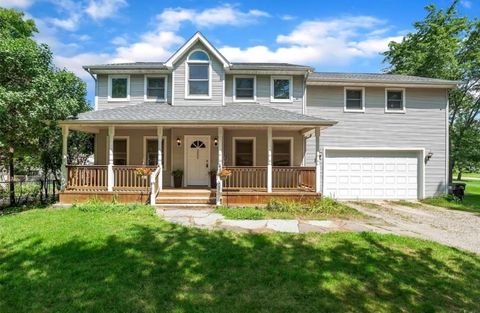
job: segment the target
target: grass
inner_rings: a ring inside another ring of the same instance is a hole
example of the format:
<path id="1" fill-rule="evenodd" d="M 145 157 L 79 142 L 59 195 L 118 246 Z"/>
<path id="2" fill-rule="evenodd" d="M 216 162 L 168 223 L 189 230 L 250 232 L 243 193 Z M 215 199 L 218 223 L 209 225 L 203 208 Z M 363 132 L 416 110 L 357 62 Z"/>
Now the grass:
<path id="1" fill-rule="evenodd" d="M 477 213 L 480 213 L 480 180 L 471 180 L 465 179 L 461 181 L 466 183 L 465 197 L 463 202 L 458 201 L 454 199 L 450 196 L 443 197 L 439 197 L 427 198 L 420 201 L 431 205 L 443 207 L 450 209 L 459 210 Z"/>
<path id="2" fill-rule="evenodd" d="M 343 203 L 327 197 L 306 203 L 291 201 L 271 199 L 265 207 L 245 207 L 229 208 L 225 207 L 217 208 L 216 212 L 221 214 L 230 219 L 247 219 L 251 220 L 266 219 L 315 219 L 338 218 L 360 218 L 364 217 L 361 213 L 354 209 L 349 207 Z"/>
<path id="3" fill-rule="evenodd" d="M 369 233 L 291 234 L 245 234 L 190 228 L 168 223 L 153 215 L 152 208 L 120 206 L 118 210 L 98 206 L 94 209 L 84 208 L 32 210 L 0 217 L 0 313 L 45 312 L 339 312 L 480 312 L 480 290 L 474 286 L 480 286 L 480 260 L 477 256 L 434 243 L 410 238 Z"/>
<path id="4" fill-rule="evenodd" d="M 376 203 L 365 201 L 351 201 L 351 203 L 364 207 L 368 208 L 369 209 L 375 209 L 377 210 L 384 209 L 384 207 Z"/>
<path id="5" fill-rule="evenodd" d="M 420 208 L 422 207 L 422 203 L 405 200 L 392 200 L 387 202 L 393 204 L 403 206 L 405 206 L 413 208 Z"/>

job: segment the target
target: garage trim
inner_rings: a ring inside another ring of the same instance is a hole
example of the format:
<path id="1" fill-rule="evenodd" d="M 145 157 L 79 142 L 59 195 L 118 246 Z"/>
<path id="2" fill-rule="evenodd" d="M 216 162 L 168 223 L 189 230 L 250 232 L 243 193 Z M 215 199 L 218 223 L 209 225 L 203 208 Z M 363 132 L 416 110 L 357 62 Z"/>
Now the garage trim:
<path id="1" fill-rule="evenodd" d="M 349 147 L 337 147 L 333 146 L 329 147 L 327 146 L 323 148 L 322 159 L 322 194 L 325 189 L 325 165 L 326 153 L 328 150 L 341 151 L 403 151 L 403 152 L 407 151 L 416 152 L 420 154 L 420 160 L 418 161 L 420 165 L 420 170 L 419 177 L 421 180 L 420 189 L 418 193 L 420 199 L 425 198 L 425 155 L 426 148 L 410 147 Z"/>

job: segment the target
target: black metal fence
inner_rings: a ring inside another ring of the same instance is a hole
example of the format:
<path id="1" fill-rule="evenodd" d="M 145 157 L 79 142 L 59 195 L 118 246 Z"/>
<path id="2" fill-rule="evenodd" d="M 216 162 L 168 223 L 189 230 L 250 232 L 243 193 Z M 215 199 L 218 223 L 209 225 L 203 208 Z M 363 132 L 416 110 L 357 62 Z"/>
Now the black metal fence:
<path id="1" fill-rule="evenodd" d="M 14 205 L 22 205 L 34 203 L 44 203 L 54 201 L 57 199 L 60 186 L 59 182 L 54 179 L 45 179 L 37 177 L 16 177 L 13 182 L 15 191 L 15 196 L 14 203 L 11 203 L 10 194 L 11 182 L 8 180 L 0 180 L 0 208 L 8 207 Z"/>

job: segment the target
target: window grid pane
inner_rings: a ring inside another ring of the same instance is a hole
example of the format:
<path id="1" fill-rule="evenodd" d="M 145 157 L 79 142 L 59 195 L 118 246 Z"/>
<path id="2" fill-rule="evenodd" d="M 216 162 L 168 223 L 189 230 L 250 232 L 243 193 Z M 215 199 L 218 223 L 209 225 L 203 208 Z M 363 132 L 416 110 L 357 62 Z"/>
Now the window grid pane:
<path id="1" fill-rule="evenodd" d="M 401 91 L 388 91 L 387 94 L 387 108 L 390 110 L 403 110 L 403 92 Z"/>
<path id="2" fill-rule="evenodd" d="M 165 97 L 165 78 L 147 78 L 147 98 L 150 99 L 164 99 Z"/>
<path id="3" fill-rule="evenodd" d="M 146 165 L 152 166 L 156 166 L 158 163 L 158 140 L 156 139 L 147 139 L 146 156 Z M 165 169 L 165 142 L 162 138 L 162 165 Z"/>
<path id="4" fill-rule="evenodd" d="M 247 99 L 253 99 L 254 97 L 254 79 L 252 78 L 236 78 L 235 85 L 236 90 L 235 93 L 236 98 Z"/>
<path id="5" fill-rule="evenodd" d="M 111 85 L 112 89 L 111 96 L 113 98 L 126 98 L 127 96 L 127 89 L 128 79 L 126 78 L 112 78 L 111 81 Z"/>
<path id="6" fill-rule="evenodd" d="M 289 99 L 290 97 L 290 81 L 287 79 L 274 79 L 274 99 Z"/>
<path id="7" fill-rule="evenodd" d="M 245 140 L 236 140 L 235 143 L 235 166 L 253 166 L 253 140 L 247 140 L 249 139 Z"/>

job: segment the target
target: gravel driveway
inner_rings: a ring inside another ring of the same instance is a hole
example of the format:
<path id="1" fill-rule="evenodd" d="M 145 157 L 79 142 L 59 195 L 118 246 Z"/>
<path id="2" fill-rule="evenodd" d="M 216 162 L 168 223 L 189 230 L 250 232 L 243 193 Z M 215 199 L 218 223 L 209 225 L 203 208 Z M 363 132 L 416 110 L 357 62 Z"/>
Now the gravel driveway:
<path id="1" fill-rule="evenodd" d="M 415 208 L 384 201 L 375 201 L 373 206 L 367 203 L 357 202 L 348 202 L 349 206 L 353 207 L 367 215 L 374 217 L 374 224 L 376 227 L 395 234 L 411 236 L 436 241 L 451 246 L 470 251 L 480 254 L 480 214 L 451 210 L 422 204 L 421 207 Z"/>

